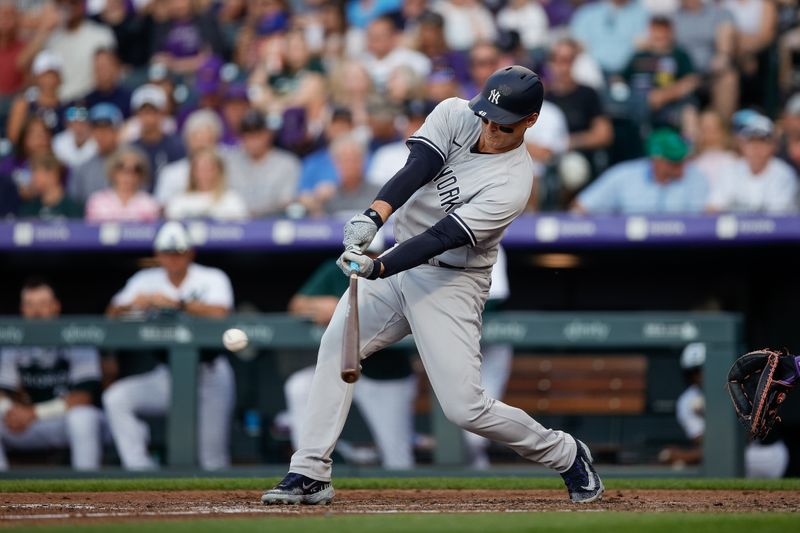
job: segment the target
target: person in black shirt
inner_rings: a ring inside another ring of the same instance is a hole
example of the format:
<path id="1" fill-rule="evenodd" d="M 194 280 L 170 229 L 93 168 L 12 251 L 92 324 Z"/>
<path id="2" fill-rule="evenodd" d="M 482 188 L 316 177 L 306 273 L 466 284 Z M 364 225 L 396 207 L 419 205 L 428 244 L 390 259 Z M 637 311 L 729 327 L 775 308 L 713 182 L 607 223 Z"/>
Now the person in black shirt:
<path id="1" fill-rule="evenodd" d="M 548 62 L 548 72 L 551 78 L 545 98 L 561 109 L 565 116 L 569 133 L 569 151 L 578 152 L 589 161 L 592 175 L 596 175 L 606 167 L 606 150 L 613 141 L 613 130 L 611 121 L 602 108 L 600 97 L 594 89 L 578 83 L 572 73 L 574 62 L 580 51 L 580 45 L 574 40 L 566 38 L 553 45 Z"/>

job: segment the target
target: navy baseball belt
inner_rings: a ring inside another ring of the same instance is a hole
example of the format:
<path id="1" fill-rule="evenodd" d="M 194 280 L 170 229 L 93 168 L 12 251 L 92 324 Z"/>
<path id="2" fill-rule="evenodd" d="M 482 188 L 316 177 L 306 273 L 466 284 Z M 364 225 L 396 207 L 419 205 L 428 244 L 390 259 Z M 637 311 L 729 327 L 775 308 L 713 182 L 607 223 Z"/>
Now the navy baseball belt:
<path id="1" fill-rule="evenodd" d="M 448 269 L 459 270 L 484 270 L 492 267 L 491 266 L 481 267 L 466 267 L 451 265 L 447 263 L 441 261 L 435 258 L 428 259 L 428 264 L 430 265 Z"/>

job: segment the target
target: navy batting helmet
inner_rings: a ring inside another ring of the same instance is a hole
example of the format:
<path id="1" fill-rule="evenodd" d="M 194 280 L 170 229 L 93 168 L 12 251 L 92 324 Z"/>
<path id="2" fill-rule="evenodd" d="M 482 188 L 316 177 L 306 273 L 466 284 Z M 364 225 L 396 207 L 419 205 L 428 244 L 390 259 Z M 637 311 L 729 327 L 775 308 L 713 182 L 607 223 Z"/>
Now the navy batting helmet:
<path id="1" fill-rule="evenodd" d="M 499 69 L 488 78 L 481 92 L 469 102 L 469 106 L 478 116 L 499 124 L 512 124 L 520 121 L 533 113 L 538 113 L 542 105 L 544 93 L 543 85 L 538 75 L 529 69 L 516 65 Z"/>

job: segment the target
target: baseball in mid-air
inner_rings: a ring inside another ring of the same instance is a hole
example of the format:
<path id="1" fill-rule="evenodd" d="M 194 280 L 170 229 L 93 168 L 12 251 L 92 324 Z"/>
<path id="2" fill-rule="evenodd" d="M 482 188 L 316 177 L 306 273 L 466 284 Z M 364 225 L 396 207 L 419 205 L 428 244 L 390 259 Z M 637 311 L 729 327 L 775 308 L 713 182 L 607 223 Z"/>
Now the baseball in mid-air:
<path id="1" fill-rule="evenodd" d="M 222 338 L 225 348 L 233 352 L 239 351 L 245 348 L 248 344 L 248 338 L 246 333 L 240 329 L 236 328 L 230 328 L 225 331 Z"/>

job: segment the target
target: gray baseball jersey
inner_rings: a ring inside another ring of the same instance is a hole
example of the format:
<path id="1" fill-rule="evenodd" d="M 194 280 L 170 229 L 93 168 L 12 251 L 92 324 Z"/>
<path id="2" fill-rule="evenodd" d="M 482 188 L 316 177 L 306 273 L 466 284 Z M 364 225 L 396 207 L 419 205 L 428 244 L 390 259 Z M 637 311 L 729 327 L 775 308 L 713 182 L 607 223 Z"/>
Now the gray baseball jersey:
<path id="1" fill-rule="evenodd" d="M 469 268 L 457 270 L 425 263 L 384 278 L 358 282 L 359 333 L 362 359 L 412 333 L 429 379 L 446 417 L 466 430 L 509 446 L 521 456 L 562 472 L 568 469 L 577 455 L 576 440 L 569 434 L 543 427 L 524 412 L 487 395 L 482 383 L 480 345 L 482 313 L 490 285 L 489 268 L 496 260 L 499 242 L 507 225 L 525 209 L 533 180 L 533 163 L 524 145 L 500 154 L 472 153 L 481 133 L 481 120 L 473 114 L 465 100 L 454 98 L 441 102 L 409 141 L 425 144 L 440 154 L 444 163 L 435 178 L 417 190 L 394 216 L 396 238 L 399 243 L 423 233 L 448 216 L 470 237 L 470 244 L 449 250 L 435 257 L 440 263 Z M 349 295 L 345 292 L 321 341 L 315 374 L 310 387 L 305 419 L 289 470 L 319 480 L 331 479 L 331 454 L 346 420 L 354 388 L 340 380 L 342 338 Z"/>
<path id="2" fill-rule="evenodd" d="M 449 250 L 434 258 L 453 266 L 482 268 L 493 265 L 496 259 L 498 245 L 507 226 L 525 209 L 533 184 L 533 163 L 524 145 L 500 154 L 474 153 L 472 149 L 479 137 L 481 130 L 481 120 L 469 109 L 467 100 L 452 98 L 439 104 L 428 117 L 422 127 L 409 138 L 409 142 L 421 142 L 437 151 L 444 160 L 443 167 L 434 179 L 414 193 L 408 201 L 394 216 L 395 237 L 398 243 L 422 233 L 446 216 L 453 217 L 470 236 L 470 245 Z"/>

